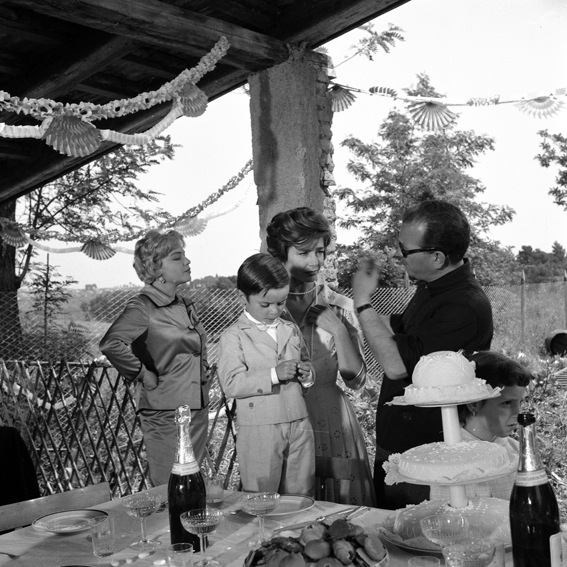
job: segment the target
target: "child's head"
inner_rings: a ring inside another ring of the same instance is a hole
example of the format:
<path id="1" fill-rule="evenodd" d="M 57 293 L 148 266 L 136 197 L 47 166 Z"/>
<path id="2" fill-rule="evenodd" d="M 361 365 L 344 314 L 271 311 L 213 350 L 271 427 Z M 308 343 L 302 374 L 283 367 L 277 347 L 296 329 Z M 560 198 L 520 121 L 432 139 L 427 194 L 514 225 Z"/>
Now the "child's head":
<path id="1" fill-rule="evenodd" d="M 482 351 L 469 356 L 470 360 L 474 361 L 476 365 L 475 373 L 477 377 L 485 380 L 489 386 L 503 388 L 499 396 L 494 398 L 459 406 L 459 417 L 462 425 L 472 433 L 485 440 L 491 440 L 495 437 L 506 437 L 516 428 L 518 415 L 521 403 L 525 396 L 526 389 L 532 377 L 530 371 L 519 363 L 498 352 L 492 351 Z"/>
<path id="2" fill-rule="evenodd" d="M 278 318 L 285 307 L 285 303 L 289 292 L 289 274 L 281 262 L 269 254 L 259 253 L 247 258 L 240 267 L 237 274 L 237 290 L 246 310 L 254 319 L 266 323 L 271 323 Z"/>

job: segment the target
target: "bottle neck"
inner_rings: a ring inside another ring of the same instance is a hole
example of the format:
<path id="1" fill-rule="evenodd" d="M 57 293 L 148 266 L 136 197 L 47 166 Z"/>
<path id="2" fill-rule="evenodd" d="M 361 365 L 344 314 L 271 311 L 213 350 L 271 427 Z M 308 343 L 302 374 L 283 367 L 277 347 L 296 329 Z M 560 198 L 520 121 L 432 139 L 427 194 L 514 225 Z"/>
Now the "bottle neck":
<path id="1" fill-rule="evenodd" d="M 518 421 L 520 425 L 519 430 L 519 456 L 518 473 L 538 471 L 544 469 L 543 463 L 539 454 L 536 437 L 535 418 L 534 414 L 519 414 Z"/>
<path id="2" fill-rule="evenodd" d="M 191 412 L 188 406 L 180 406 L 176 411 L 175 418 L 177 429 L 177 447 L 174 465 L 171 473 L 183 476 L 189 474 L 199 471 L 199 466 L 196 459 L 192 445 L 190 434 Z"/>

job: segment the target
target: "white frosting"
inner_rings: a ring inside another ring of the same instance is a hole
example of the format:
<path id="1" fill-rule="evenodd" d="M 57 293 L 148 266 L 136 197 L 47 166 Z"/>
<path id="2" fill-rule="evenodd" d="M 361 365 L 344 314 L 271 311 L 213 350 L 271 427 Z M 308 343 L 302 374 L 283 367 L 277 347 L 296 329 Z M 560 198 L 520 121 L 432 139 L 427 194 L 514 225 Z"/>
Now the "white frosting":
<path id="1" fill-rule="evenodd" d="M 418 505 L 399 510 L 387 519 L 384 527 L 397 538 L 414 547 L 439 550 L 438 546 L 422 535 L 420 524 L 420 520 L 425 517 L 436 514 L 444 513 L 463 514 L 468 518 L 469 524 L 479 531 L 482 538 L 495 538 L 504 541 L 507 546 L 511 543 L 511 538 L 509 520 L 509 501 L 495 498 L 472 499 L 465 508 L 452 508 L 447 502 L 438 500 L 425 501 Z"/>
<path id="2" fill-rule="evenodd" d="M 455 386 L 473 382 L 477 379 L 475 373 L 475 363 L 470 361 L 459 352 L 447 351 L 439 351 L 421 357 L 416 366 L 412 375 L 412 382 L 415 387 L 448 386 Z"/>
<path id="3" fill-rule="evenodd" d="M 450 483 L 477 480 L 500 473 L 502 468 L 510 465 L 509 456 L 505 448 L 498 444 L 484 441 L 471 441 L 467 442 L 460 442 L 450 446 L 443 442 L 431 443 L 412 448 L 400 455 L 398 459 L 398 470 L 401 475 L 421 482 L 438 484 L 446 481 Z"/>
<path id="4" fill-rule="evenodd" d="M 441 351 L 422 356 L 416 366 L 412 375 L 412 384 L 405 388 L 404 402 L 409 404 L 448 403 L 486 397 L 493 391 L 491 387 L 486 385 L 486 381 L 475 377 L 475 363 L 468 360 L 459 352 L 447 351 Z"/>

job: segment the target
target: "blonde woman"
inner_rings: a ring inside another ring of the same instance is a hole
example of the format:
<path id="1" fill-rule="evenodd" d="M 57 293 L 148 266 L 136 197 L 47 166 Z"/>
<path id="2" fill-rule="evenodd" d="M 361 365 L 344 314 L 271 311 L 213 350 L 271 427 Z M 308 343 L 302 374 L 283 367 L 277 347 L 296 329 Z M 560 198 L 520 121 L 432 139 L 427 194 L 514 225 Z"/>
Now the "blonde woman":
<path id="1" fill-rule="evenodd" d="M 181 405 L 188 404 L 192 411 L 191 434 L 197 460 L 201 462 L 205 456 L 208 419 L 209 373 L 206 352 L 206 335 L 192 302 L 177 294 L 177 287 L 191 280 L 190 260 L 186 257 L 183 238 L 178 232 L 171 230 L 164 233 L 150 231 L 136 244 L 134 266 L 139 278 L 146 284 L 139 294 L 128 302 L 123 312 L 111 326 L 99 345 L 100 349 L 128 382 L 138 384 L 137 412 L 141 420 L 151 483 L 155 485 L 167 483 L 175 456 L 176 442 L 175 409 Z"/>

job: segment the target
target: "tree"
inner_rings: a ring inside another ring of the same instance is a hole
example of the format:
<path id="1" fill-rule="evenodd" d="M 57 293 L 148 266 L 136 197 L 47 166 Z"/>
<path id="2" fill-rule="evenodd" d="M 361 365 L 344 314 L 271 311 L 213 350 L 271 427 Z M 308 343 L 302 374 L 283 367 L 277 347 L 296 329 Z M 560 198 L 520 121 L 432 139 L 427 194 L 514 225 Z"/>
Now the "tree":
<path id="1" fill-rule="evenodd" d="M 567 268 L 567 262 L 565 258 L 565 248 L 557 241 L 553 243 L 551 254 L 536 248 L 535 250 L 530 246 L 524 245 L 518 253 L 517 259 L 525 274 L 526 283 L 544 283 L 557 281 L 561 281 Z"/>
<path id="2" fill-rule="evenodd" d="M 157 138 L 150 143 L 142 146 L 122 147 L 98 160 L 52 182 L 21 198 L 0 205 L 0 216 L 27 226 L 32 238 L 39 240 L 60 239 L 84 242 L 89 238 L 106 243 L 132 239 L 145 227 L 151 224 L 164 222 L 172 218 L 168 213 L 147 206 L 158 200 L 156 191 L 141 191 L 136 184 L 138 178 L 152 166 L 174 157 L 175 147 L 168 136 Z M 0 246 L 0 316 L 4 321 L 0 328 L 0 356 L 10 357 L 15 354 L 6 350 L 6 345 L 17 343 L 21 331 L 16 293 L 29 271 L 34 252 L 32 245 L 17 250 L 1 241 Z"/>
<path id="3" fill-rule="evenodd" d="M 380 127 L 377 141 L 366 143 L 355 137 L 349 137 L 341 143 L 354 155 L 347 167 L 356 179 L 367 186 L 363 189 L 340 188 L 334 194 L 347 205 L 347 214 L 339 221 L 342 227 L 359 229 L 362 235 L 354 245 L 337 247 L 340 263 L 339 282 L 341 286 L 348 285 L 357 256 L 366 253 L 379 255 L 385 267 L 381 285 L 400 285 L 404 278 L 403 266 L 393 259 L 402 215 L 407 208 L 424 200 L 434 198 L 448 200 L 461 208 L 469 219 L 473 233 L 469 257 L 474 258 L 477 277 L 485 285 L 509 282 L 516 267 L 515 259 L 510 249 L 500 248 L 499 243 L 489 239 L 486 234 L 490 227 L 503 224 L 512 219 L 514 211 L 507 206 L 500 207 L 477 201 L 476 197 L 484 192 L 485 186 L 467 173 L 478 157 L 494 148 L 494 140 L 488 136 L 477 135 L 472 131 L 458 131 L 451 125 L 441 131 L 427 132 L 414 123 L 406 113 L 396 110 L 390 112 Z M 404 91 L 411 96 L 439 97 L 426 75 L 418 75 L 417 87 Z"/>
<path id="4" fill-rule="evenodd" d="M 552 196 L 556 204 L 563 207 L 567 212 L 567 138 L 561 134 L 550 134 L 546 129 L 538 132 L 542 139 L 540 146 L 543 152 L 535 157 L 539 162 L 541 166 L 547 168 L 554 164 L 559 167 L 559 171 L 555 181 L 557 185 L 549 190 L 548 194 Z"/>

